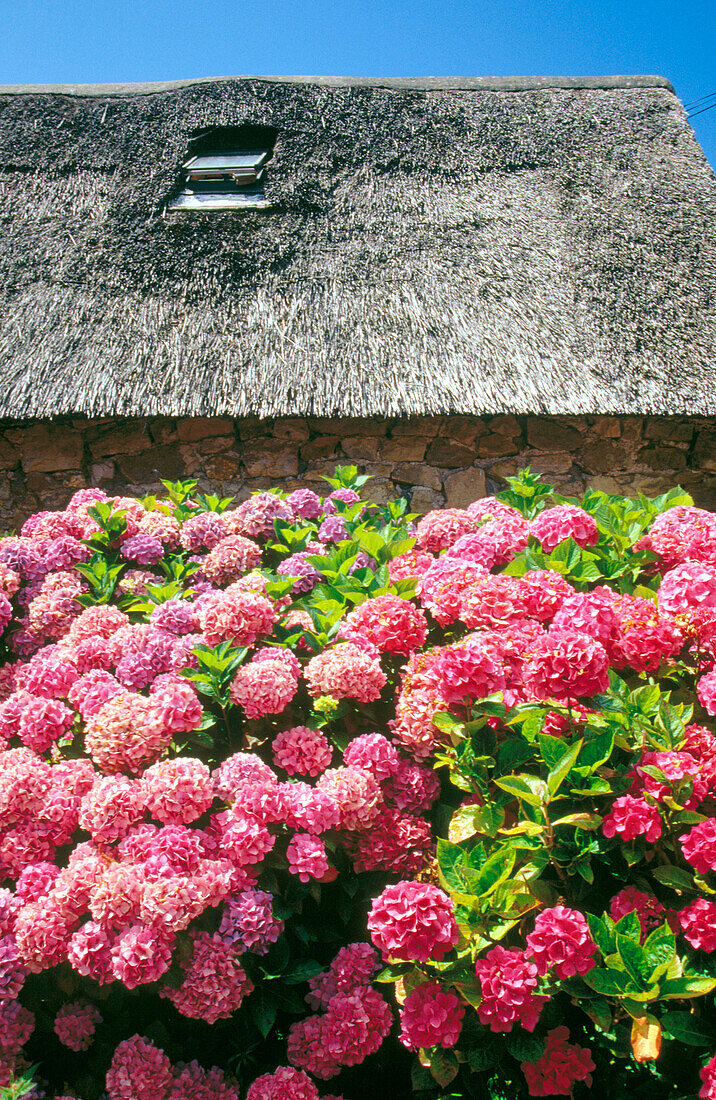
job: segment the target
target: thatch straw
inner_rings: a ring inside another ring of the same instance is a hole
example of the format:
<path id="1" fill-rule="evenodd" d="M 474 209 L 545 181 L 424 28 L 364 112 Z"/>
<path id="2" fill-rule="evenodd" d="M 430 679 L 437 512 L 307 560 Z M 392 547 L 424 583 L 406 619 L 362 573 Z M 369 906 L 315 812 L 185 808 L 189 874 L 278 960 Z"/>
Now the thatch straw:
<path id="1" fill-rule="evenodd" d="M 357 416 L 495 412 L 713 414 L 716 410 L 716 183 L 670 85 L 657 77 L 416 81 L 240 78 L 159 85 L 0 89 L 0 204 L 4 228 L 0 267 L 0 416 L 109 415 Z M 247 123 L 277 128 L 278 138 L 266 188 L 270 211 L 162 216 L 191 138 L 201 127 Z"/>

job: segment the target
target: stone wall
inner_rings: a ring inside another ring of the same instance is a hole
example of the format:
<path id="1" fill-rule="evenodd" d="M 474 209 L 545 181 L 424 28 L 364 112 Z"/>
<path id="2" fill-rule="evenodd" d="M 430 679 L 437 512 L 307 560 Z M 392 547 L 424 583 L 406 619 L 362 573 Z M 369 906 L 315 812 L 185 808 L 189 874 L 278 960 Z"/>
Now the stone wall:
<path id="1" fill-rule="evenodd" d="M 13 530 L 34 510 L 62 508 L 74 490 L 93 484 L 111 492 L 141 494 L 158 489 L 158 478 L 198 477 L 201 486 L 244 498 L 254 490 L 272 487 L 320 486 L 320 474 L 331 473 L 336 463 L 354 463 L 374 475 L 373 498 L 387 499 L 399 494 L 409 496 L 413 510 L 423 512 L 442 505 L 459 506 L 504 486 L 503 478 L 526 464 L 548 476 L 564 493 L 579 494 L 587 484 L 612 492 L 657 494 L 678 482 L 690 491 L 700 505 L 716 509 L 716 425 L 709 419 L 634 417 L 546 417 L 501 415 L 490 417 L 445 417 L 381 420 L 295 418 L 267 421 L 217 418 L 57 419 L 52 421 L 0 422 L 0 527 Z"/>

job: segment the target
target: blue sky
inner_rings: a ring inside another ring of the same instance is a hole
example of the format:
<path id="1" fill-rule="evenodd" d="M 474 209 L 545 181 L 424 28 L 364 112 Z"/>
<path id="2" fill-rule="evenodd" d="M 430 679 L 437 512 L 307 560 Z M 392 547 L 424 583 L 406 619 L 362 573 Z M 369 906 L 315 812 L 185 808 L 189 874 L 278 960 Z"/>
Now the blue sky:
<path id="1" fill-rule="evenodd" d="M 712 0 L 477 0 L 185 0 L 4 0 L 0 36 L 0 79 L 1 83 L 139 81 L 236 74 L 396 76 L 453 75 L 596 75 L 620 73 L 656 73 L 669 77 L 685 104 L 716 91 L 716 3 Z M 716 108 L 694 117 L 692 123 L 712 165 L 716 165 Z"/>

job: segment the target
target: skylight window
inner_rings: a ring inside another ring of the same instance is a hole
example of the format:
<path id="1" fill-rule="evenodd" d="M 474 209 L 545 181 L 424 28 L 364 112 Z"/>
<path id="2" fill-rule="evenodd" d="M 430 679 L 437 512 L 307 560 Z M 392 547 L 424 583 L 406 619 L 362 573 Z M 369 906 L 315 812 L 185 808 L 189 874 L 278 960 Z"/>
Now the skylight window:
<path id="1" fill-rule="evenodd" d="M 183 165 L 179 189 L 166 205 L 172 211 L 219 211 L 243 209 L 261 209 L 271 206 L 265 195 L 266 164 L 272 157 L 276 133 L 266 127 L 215 127 L 190 144 L 190 155 Z"/>

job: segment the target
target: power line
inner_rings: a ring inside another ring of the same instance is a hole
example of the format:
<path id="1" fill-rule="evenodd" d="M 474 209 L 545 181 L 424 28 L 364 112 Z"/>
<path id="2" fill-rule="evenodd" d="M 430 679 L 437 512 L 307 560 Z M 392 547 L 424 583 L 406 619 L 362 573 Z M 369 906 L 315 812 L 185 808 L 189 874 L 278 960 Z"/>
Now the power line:
<path id="1" fill-rule="evenodd" d="M 688 113 L 687 117 L 691 118 L 706 112 L 716 107 L 716 101 L 708 106 L 703 108 L 699 110 Z"/>
<path id="2" fill-rule="evenodd" d="M 705 95 L 693 101 L 689 101 L 683 105 L 685 109 L 695 106 L 711 98 L 716 97 L 716 91 Z"/>

